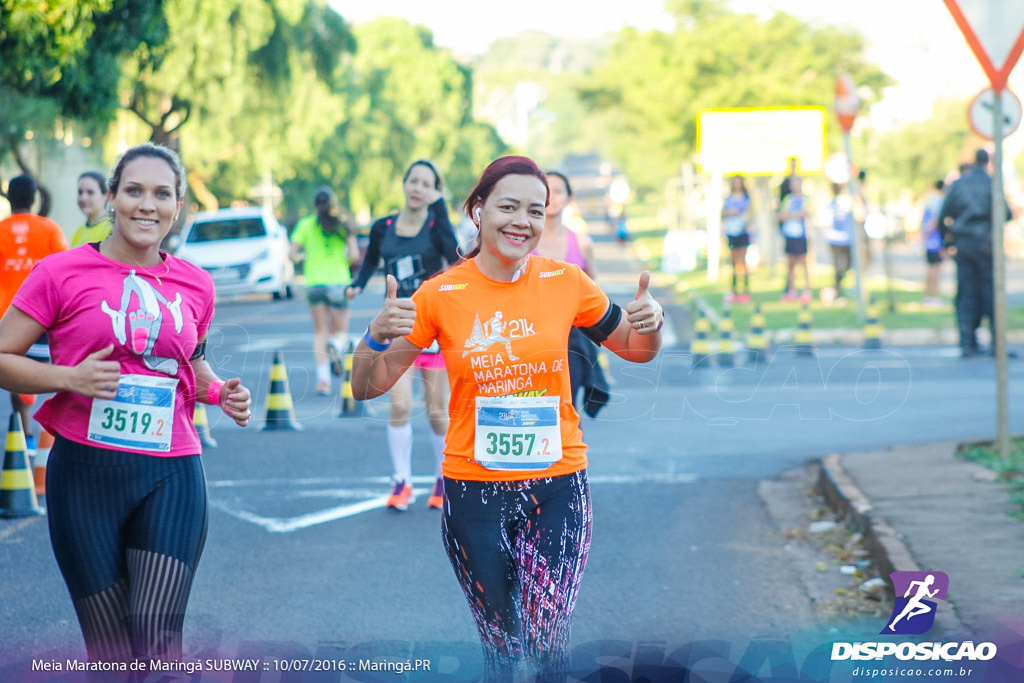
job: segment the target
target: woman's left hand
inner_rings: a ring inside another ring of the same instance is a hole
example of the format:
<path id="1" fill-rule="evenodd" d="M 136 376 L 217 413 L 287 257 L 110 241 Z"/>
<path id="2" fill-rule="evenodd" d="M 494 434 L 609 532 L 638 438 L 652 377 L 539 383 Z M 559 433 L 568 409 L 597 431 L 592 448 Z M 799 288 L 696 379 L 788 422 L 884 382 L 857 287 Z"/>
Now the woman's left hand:
<path id="1" fill-rule="evenodd" d="M 246 427 L 251 416 L 251 398 L 250 391 L 241 383 L 240 378 L 236 377 L 226 381 L 222 387 L 220 395 L 221 399 L 220 405 L 225 414 L 232 418 L 239 426 Z"/>
<path id="2" fill-rule="evenodd" d="M 634 300 L 628 303 L 625 308 L 627 319 L 634 331 L 640 334 L 652 334 L 660 330 L 664 318 L 663 309 L 648 291 L 651 278 L 650 271 L 645 271 L 640 275 L 637 293 Z"/>

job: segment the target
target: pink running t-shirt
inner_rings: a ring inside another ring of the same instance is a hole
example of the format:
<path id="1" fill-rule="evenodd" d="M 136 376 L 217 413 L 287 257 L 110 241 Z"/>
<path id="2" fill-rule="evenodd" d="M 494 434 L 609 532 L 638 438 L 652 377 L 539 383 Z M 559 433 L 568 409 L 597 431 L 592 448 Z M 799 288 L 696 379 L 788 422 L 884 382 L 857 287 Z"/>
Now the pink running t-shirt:
<path id="1" fill-rule="evenodd" d="M 190 359 L 199 339 L 207 335 L 214 313 L 214 286 L 208 273 L 186 261 L 164 254 L 164 264 L 147 268 L 129 266 L 102 255 L 92 243 L 50 256 L 36 265 L 16 295 L 12 304 L 46 328 L 53 365 L 75 366 L 90 354 L 113 344 L 114 350 L 106 359 L 120 362 L 122 379 L 116 404 L 64 391 L 45 401 L 34 417 L 46 429 L 78 443 L 157 456 L 197 455 L 202 449 L 193 421 L 196 379 Z M 133 411 L 134 394 L 157 396 L 149 404 L 156 405 L 162 395 L 167 406 Z M 170 384 L 171 389 L 148 389 L 147 382 Z M 125 375 L 141 375 L 159 379 L 144 378 L 129 384 Z"/>

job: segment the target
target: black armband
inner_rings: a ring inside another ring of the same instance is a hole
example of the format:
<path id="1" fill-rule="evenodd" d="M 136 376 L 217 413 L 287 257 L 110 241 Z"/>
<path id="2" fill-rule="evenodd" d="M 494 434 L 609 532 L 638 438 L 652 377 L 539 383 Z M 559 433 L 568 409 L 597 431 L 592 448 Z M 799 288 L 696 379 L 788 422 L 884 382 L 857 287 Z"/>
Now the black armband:
<path id="1" fill-rule="evenodd" d="M 193 361 L 205 358 L 206 342 L 204 341 L 198 343 L 196 347 L 189 360 Z"/>
<path id="2" fill-rule="evenodd" d="M 596 324 L 592 326 L 580 328 L 581 332 L 596 344 L 600 345 L 609 337 L 619 324 L 622 314 L 621 308 L 615 302 L 610 302 L 610 305 L 601 320 Z"/>

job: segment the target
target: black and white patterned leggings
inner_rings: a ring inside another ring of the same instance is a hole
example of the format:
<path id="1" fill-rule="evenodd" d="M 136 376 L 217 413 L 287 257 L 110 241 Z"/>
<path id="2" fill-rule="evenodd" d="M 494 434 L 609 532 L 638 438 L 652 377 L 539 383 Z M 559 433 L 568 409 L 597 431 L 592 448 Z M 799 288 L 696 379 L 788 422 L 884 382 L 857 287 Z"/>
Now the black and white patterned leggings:
<path id="1" fill-rule="evenodd" d="M 586 471 L 563 476 L 510 482 L 486 482 L 444 479 L 445 500 L 442 530 L 447 553 L 466 596 L 481 637 L 488 681 L 512 680 L 515 673 L 532 673 L 540 680 L 563 681 L 569 669 L 570 623 L 590 545 L 592 516 Z"/>
<path id="2" fill-rule="evenodd" d="M 129 662 L 141 658 L 181 659 L 184 614 L 194 575 L 207 533 L 207 504 L 204 473 L 199 456 L 155 457 L 82 445 L 57 435 L 48 460 L 46 484 L 51 545 L 74 604 L 91 661 Z"/>

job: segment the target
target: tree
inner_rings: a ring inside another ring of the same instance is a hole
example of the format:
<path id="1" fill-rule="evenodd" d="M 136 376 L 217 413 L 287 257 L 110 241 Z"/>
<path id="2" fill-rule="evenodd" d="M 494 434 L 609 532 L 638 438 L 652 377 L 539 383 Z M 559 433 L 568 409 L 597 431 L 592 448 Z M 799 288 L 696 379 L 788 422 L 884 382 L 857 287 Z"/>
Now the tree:
<path id="1" fill-rule="evenodd" d="M 166 36 L 160 0 L 62 0 L 43 3 L 24 0 L 0 1 L 0 91 L 5 95 L 0 100 L 0 160 L 9 154 L 24 173 L 33 173 L 22 147 L 28 135 L 44 147 L 58 119 L 75 119 L 91 130 L 104 127 L 117 107 L 118 63 L 124 54 L 130 52 L 143 42 L 157 46 Z M 40 213 L 47 214 L 50 198 L 46 185 L 40 181 L 40 190 L 43 200 Z"/>
<path id="2" fill-rule="evenodd" d="M 326 182 L 336 188 L 342 201 L 363 217 L 381 215 L 403 205 L 400 178 L 411 161 L 423 157 L 432 159 L 443 173 L 453 201 L 458 202 L 469 192 L 485 165 L 505 148 L 491 127 L 474 122 L 472 114 L 472 81 L 470 72 L 458 64 L 447 52 L 436 47 L 429 29 L 394 18 L 379 18 L 356 27 L 357 51 L 346 74 L 345 116 L 333 135 L 324 139 L 316 167 L 303 174 L 303 188 Z M 308 206 L 308 194 L 302 204 Z"/>
<path id="3" fill-rule="evenodd" d="M 843 70 L 851 75 L 869 104 L 889 81 L 879 69 L 865 61 L 862 37 L 831 27 L 816 27 L 781 12 L 765 20 L 729 11 L 724 3 L 716 0 L 689 0 L 669 3 L 677 24 L 675 32 L 641 31 L 629 28 L 622 30 L 603 61 L 579 88 L 581 99 L 592 108 L 608 113 L 614 130 L 609 151 L 639 189 L 657 190 L 694 151 L 697 113 L 710 108 L 815 105 L 831 108 L 836 75 Z"/>
<path id="4" fill-rule="evenodd" d="M 124 82 L 126 86 L 125 105 L 147 129 L 149 140 L 180 149 L 186 161 L 193 190 L 211 208 L 223 197 L 245 197 L 249 188 L 271 174 L 287 178 L 316 154 L 315 142 L 331 132 L 345 113 L 335 91 L 344 54 L 354 49 L 354 42 L 343 19 L 319 0 L 170 0 L 167 4 L 169 35 L 166 49 L 139 49 L 126 64 Z"/>

